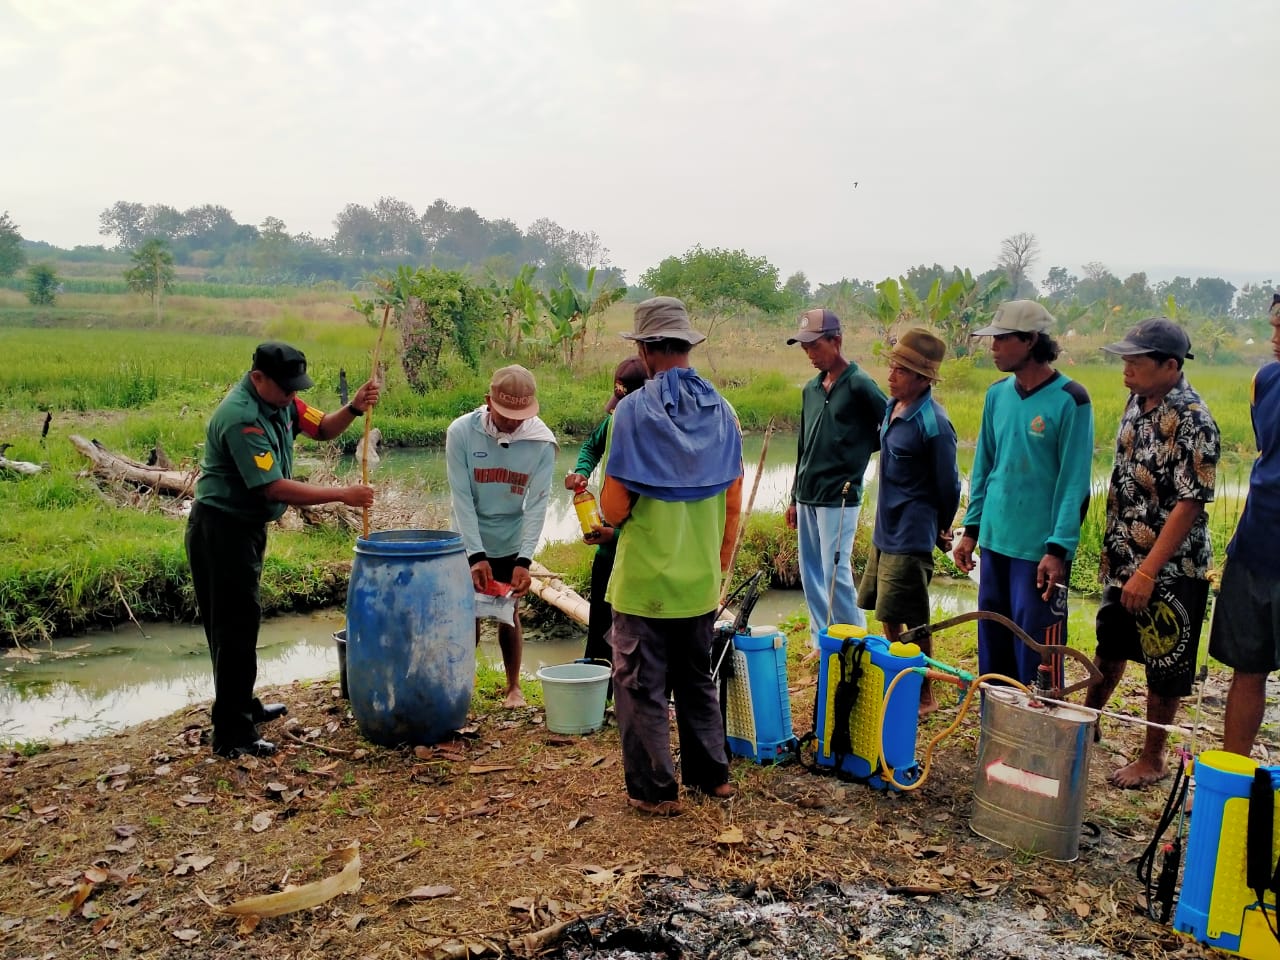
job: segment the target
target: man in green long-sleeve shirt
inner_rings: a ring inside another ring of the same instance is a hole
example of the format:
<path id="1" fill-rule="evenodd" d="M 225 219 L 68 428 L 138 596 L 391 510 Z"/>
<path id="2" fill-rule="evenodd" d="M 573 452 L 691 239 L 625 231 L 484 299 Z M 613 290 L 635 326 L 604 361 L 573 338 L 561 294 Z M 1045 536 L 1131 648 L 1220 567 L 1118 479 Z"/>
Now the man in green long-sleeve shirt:
<path id="1" fill-rule="evenodd" d="M 871 455 L 879 449 L 879 427 L 888 400 L 875 381 L 842 354 L 842 334 L 839 319 L 832 311 L 817 308 L 800 315 L 798 330 L 786 343 L 800 345 L 819 374 L 803 388 L 795 477 L 785 523 L 798 532 L 798 555 L 802 585 L 808 610 L 813 657 L 817 655 L 819 632 L 834 622 L 866 627 L 865 615 L 857 608 L 851 561 L 851 553 L 860 510 L 863 478 Z"/>
<path id="2" fill-rule="evenodd" d="M 1086 390 L 1051 367 L 1060 350 L 1050 334 L 1055 319 L 1037 301 L 1021 300 L 1002 304 L 989 326 L 974 332 L 972 336 L 990 336 L 993 361 L 999 370 L 1012 375 L 993 384 L 987 392 L 971 476 L 968 507 L 964 519 L 964 534 L 953 551 L 957 566 L 967 572 L 974 568 L 973 549 L 982 542 L 978 605 L 982 610 L 1004 614 L 1036 640 L 1050 644 L 1067 643 L 1067 583 L 1089 497 L 1093 441 L 1092 407 Z M 997 672 L 1028 684 L 1037 680 L 1042 657 L 999 625 L 983 619 L 978 626 L 979 673 Z M 1049 687 L 1062 685 L 1061 657 L 1050 664 Z"/>
<path id="3" fill-rule="evenodd" d="M 584 656 L 588 659 L 598 659 L 612 662 L 612 649 L 607 636 L 612 624 L 612 608 L 605 597 L 616 554 L 619 531 L 606 524 L 583 536 L 584 542 L 598 546 L 592 563 L 588 633 Z M 605 407 L 606 416 L 581 445 L 574 471 L 566 475 L 564 483 L 566 489 L 575 490 L 581 484 L 585 484 L 607 449 L 611 415 L 618 402 L 629 393 L 640 388 L 647 378 L 645 367 L 638 357 L 630 357 L 618 364 L 615 373 L 613 392 Z"/>

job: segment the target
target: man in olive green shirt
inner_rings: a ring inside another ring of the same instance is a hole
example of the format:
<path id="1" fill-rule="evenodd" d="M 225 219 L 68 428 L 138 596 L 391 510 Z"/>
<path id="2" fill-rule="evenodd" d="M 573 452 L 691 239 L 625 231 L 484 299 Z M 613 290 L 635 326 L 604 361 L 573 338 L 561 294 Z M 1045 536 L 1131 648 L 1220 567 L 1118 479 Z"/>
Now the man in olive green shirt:
<path id="1" fill-rule="evenodd" d="M 284 704 L 264 705 L 252 694 L 257 674 L 256 647 L 260 616 L 259 586 L 266 543 L 266 523 L 278 519 L 288 507 L 338 502 L 354 507 L 370 507 L 374 490 L 361 484 L 333 487 L 292 480 L 294 440 L 299 432 L 320 440 L 336 437 L 378 402 L 379 386 L 372 380 L 360 386 L 349 405 L 328 415 L 304 403 L 296 393 L 313 385 L 302 351 L 282 342 L 265 342 L 255 350 L 252 370 L 229 392 L 209 420 L 200 474 L 185 539 L 195 593 L 213 664 L 215 696 L 212 712 L 214 753 L 227 758 L 275 753 L 275 745 L 259 737 L 256 725 L 285 715 Z"/>

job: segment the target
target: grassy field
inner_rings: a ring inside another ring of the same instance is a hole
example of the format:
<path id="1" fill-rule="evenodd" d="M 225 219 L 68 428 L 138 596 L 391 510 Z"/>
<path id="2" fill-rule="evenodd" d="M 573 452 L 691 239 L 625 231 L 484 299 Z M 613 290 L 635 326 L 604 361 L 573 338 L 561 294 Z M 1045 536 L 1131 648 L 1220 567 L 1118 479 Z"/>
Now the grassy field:
<path id="1" fill-rule="evenodd" d="M 127 616 L 125 604 L 139 617 L 189 617 L 192 609 L 181 544 L 181 522 L 151 509 L 122 509 L 80 474 L 86 464 L 66 439 L 72 432 L 95 438 L 116 452 L 142 460 L 158 442 L 177 463 L 197 460 L 208 414 L 247 368 L 255 343 L 268 338 L 288 339 L 306 351 L 316 384 L 307 400 L 326 410 L 337 405 L 339 369 L 345 369 L 352 390 L 367 376 L 376 332 L 348 307 L 346 295 L 309 292 L 269 298 L 169 297 L 158 328 L 148 299 L 128 295 L 64 293 L 54 309 L 35 310 L 19 294 L 0 289 L 0 442 L 10 443 L 9 458 L 47 464 L 45 472 L 26 479 L 0 473 L 0 640 L 25 640 Z M 719 327 L 716 337 L 693 353 L 700 371 L 722 385 L 748 430 L 761 430 L 772 417 L 781 426 L 793 426 L 799 412 L 799 386 L 814 373 L 800 349 L 784 345 L 788 326 L 746 321 Z M 617 333 L 630 327 L 631 306 L 616 305 L 571 370 L 556 362 L 529 363 L 538 374 L 543 417 L 566 443 L 574 443 L 597 423 L 616 363 L 631 351 Z M 414 395 L 394 361 L 374 420 L 389 444 L 438 444 L 449 422 L 482 400 L 490 369 L 519 358 L 490 356 L 477 372 L 447 358 L 431 393 Z M 322 531 L 274 532 L 265 584 L 269 609 L 304 607 L 341 597 L 341 564 L 349 557 L 350 537 Z M 1228 455 L 1221 474 L 1238 492 L 1246 481 L 1252 441 L 1246 397 L 1253 366 L 1205 366 L 1192 361 L 1188 373 L 1219 421 Z M 1098 362 L 1097 344 L 1074 337 L 1060 367 L 1087 387 L 1095 404 L 1098 457 L 1107 463 L 1125 396 L 1118 363 Z M 964 444 L 976 438 L 984 391 L 997 373 L 981 358 L 947 363 L 938 392 Z M 1098 490 L 1086 526 L 1074 582 L 1087 588 L 1094 577 L 1104 498 Z M 885 369 L 875 358 L 870 330 L 849 332 L 845 349 L 883 383 Z M 1224 545 L 1242 505 L 1242 495 L 1232 492 L 1212 508 L 1215 538 Z M 762 518 L 760 556 L 786 555 L 786 532 Z M 46 410 L 53 415 L 48 438 L 40 439 Z M 359 434 L 352 430 L 342 444 L 351 450 Z"/>

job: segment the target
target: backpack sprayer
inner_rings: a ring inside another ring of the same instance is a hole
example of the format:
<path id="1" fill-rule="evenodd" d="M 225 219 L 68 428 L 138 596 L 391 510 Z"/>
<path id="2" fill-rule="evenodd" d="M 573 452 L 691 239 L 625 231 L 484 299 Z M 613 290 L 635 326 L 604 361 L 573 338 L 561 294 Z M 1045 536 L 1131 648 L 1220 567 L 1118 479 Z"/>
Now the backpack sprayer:
<path id="1" fill-rule="evenodd" d="M 725 726 L 726 744 L 731 754 L 748 757 L 758 763 L 782 761 L 793 755 L 798 742 L 793 733 L 786 670 L 786 637 L 774 626 L 750 627 L 749 619 L 759 596 L 763 571 L 759 571 L 737 588 L 738 611 L 733 620 L 723 619 L 716 622 L 712 648 L 713 678 L 719 685 L 722 718 Z"/>

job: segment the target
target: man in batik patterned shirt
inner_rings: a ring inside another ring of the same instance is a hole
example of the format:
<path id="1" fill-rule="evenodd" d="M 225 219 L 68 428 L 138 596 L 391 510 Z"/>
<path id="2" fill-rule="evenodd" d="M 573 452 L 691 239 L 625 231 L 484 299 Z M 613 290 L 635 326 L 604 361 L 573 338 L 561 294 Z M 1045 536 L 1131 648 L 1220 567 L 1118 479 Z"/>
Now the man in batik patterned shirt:
<path id="1" fill-rule="evenodd" d="M 1154 318 L 1136 325 L 1121 341 L 1102 348 L 1124 359 L 1124 383 L 1131 393 L 1119 426 L 1114 466 L 1109 488 L 1100 574 L 1104 589 L 1096 620 L 1097 646 L 1095 661 L 1104 678 L 1087 693 L 1087 707 L 1104 708 L 1130 660 L 1145 664 L 1148 691 L 1147 718 L 1152 724 L 1171 725 L 1182 697 L 1191 692 L 1200 636 L 1206 610 L 1212 554 L 1205 505 L 1213 500 L 1220 445 L 1219 429 L 1204 402 L 1183 376 L 1183 361 L 1193 357 L 1187 332 L 1167 318 Z M 1112 773 L 1110 781 L 1120 788 L 1143 788 L 1165 777 L 1166 730 L 1148 725 L 1139 758 Z"/>

